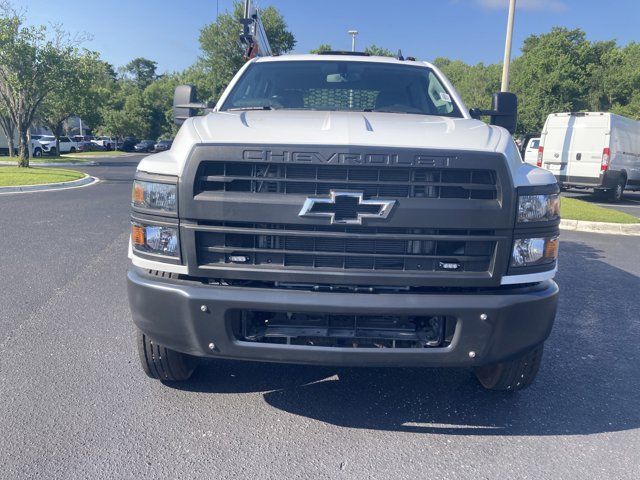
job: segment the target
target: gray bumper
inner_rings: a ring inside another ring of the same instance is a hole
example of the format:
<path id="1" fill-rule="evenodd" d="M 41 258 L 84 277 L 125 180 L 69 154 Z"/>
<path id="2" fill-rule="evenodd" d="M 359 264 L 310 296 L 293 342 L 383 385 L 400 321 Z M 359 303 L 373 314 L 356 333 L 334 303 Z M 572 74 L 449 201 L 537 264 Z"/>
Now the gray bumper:
<path id="1" fill-rule="evenodd" d="M 128 290 L 133 319 L 137 326 L 153 340 L 174 350 L 198 356 L 260 361 L 351 366 L 474 366 L 508 359 L 537 345 L 547 339 L 553 324 L 557 306 L 558 286 L 552 281 L 517 289 L 500 289 L 489 293 L 467 294 L 382 294 L 330 293 L 275 289 L 209 286 L 190 281 L 172 280 L 149 276 L 137 267 L 128 272 Z M 341 314 L 448 315 L 457 317 L 458 323 L 452 343 L 445 348 L 389 349 L 322 347 L 258 343 L 238 341 L 232 332 L 231 317 L 240 309 L 272 311 L 320 312 Z M 487 315 L 486 321 L 479 318 L 483 312 Z M 209 347 L 210 342 L 216 344 L 213 352 Z M 475 352 L 473 359 L 468 352 Z"/>

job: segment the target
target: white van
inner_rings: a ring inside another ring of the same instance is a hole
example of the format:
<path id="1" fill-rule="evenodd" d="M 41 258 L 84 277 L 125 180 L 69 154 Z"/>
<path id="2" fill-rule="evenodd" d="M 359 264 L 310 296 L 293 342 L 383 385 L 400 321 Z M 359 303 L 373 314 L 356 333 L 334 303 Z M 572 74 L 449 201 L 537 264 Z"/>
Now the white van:
<path id="1" fill-rule="evenodd" d="M 640 122 L 614 114 L 601 112 L 583 112 L 579 113 L 555 113 L 548 116 L 543 130 L 536 164 L 552 171 L 563 188 L 571 187 L 592 188 L 596 191 L 606 193 L 610 200 L 615 201 L 621 200 L 625 189 L 632 190 L 640 190 Z"/>
<path id="2" fill-rule="evenodd" d="M 540 142 L 540 138 L 537 137 L 529 139 L 524 152 L 524 161 L 529 164 L 536 165 L 537 161 L 538 154 Z"/>

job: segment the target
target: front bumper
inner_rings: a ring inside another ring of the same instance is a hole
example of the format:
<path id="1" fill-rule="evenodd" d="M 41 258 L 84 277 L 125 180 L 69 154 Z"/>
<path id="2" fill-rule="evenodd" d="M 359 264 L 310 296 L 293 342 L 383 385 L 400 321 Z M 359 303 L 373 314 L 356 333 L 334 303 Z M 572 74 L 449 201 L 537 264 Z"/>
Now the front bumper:
<path id="1" fill-rule="evenodd" d="M 550 280 L 528 287 L 497 289 L 487 293 L 401 294 L 332 293 L 279 289 L 212 286 L 199 283 L 152 276 L 134 266 L 128 273 L 128 290 L 133 319 L 137 326 L 154 341 L 171 349 L 197 356 L 274 362 L 351 366 L 476 366 L 501 361 L 515 356 L 543 342 L 551 331 L 557 307 L 558 286 Z M 457 318 L 457 329 L 450 345 L 440 348 L 412 348 L 394 349 L 325 347 L 247 342 L 236 340 L 231 325 L 232 315 L 239 310 L 286 311 L 367 315 L 447 315 Z M 486 320 L 481 319 L 482 312 L 488 316 Z M 212 343 L 216 346 L 212 351 L 208 346 Z"/>

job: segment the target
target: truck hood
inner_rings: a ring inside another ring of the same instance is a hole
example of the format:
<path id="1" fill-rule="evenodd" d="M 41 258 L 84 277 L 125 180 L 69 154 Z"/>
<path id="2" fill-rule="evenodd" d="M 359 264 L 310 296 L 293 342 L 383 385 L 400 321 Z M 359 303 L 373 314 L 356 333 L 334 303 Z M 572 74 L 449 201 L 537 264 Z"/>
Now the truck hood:
<path id="1" fill-rule="evenodd" d="M 346 112 L 288 111 L 270 111 L 214 112 L 204 117 L 196 118 L 193 125 L 203 143 L 262 144 L 355 145 L 362 145 L 382 147 L 452 149 L 458 150 L 495 151 L 500 141 L 501 131 L 478 120 L 409 114 Z"/>

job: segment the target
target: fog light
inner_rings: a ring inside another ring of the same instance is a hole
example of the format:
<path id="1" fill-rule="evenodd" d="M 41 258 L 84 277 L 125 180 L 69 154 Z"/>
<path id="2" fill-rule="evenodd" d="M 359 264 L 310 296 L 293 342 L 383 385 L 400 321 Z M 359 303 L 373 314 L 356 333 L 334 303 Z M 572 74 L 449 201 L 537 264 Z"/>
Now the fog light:
<path id="1" fill-rule="evenodd" d="M 517 267 L 539 265 L 550 263 L 556 260 L 558 252 L 558 237 L 550 238 L 536 238 L 516 239 L 513 248 L 511 262 L 511 267 Z"/>
<path id="2" fill-rule="evenodd" d="M 131 235 L 132 245 L 135 250 L 145 253 L 175 258 L 179 257 L 179 245 L 178 232 L 177 228 L 171 227 L 151 225 L 132 224 L 132 231 Z"/>

